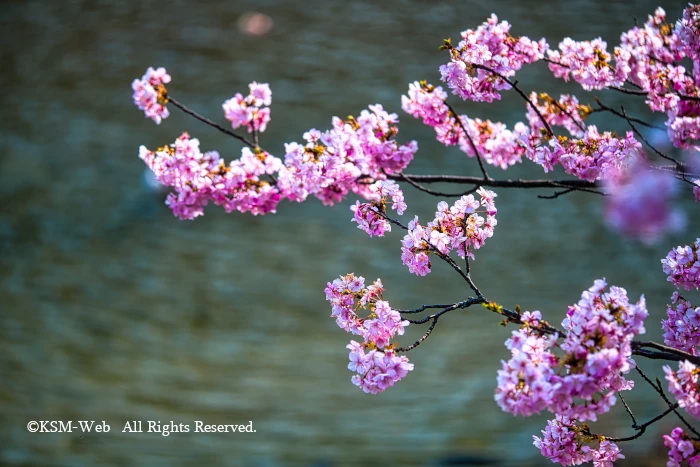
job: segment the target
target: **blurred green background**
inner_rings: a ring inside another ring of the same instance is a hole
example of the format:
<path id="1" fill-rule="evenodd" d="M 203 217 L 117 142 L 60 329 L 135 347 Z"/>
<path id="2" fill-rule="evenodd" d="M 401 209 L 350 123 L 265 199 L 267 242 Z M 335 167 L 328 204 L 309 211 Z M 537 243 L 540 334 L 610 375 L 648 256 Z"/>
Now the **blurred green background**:
<path id="1" fill-rule="evenodd" d="M 281 204 L 278 214 L 261 218 L 224 212 L 214 206 L 195 222 L 178 221 L 144 180 L 144 166 L 137 156 L 139 144 L 154 148 L 172 142 L 184 129 L 200 139 L 202 150 L 216 149 L 227 158 L 239 157 L 241 144 L 171 108 L 172 116 L 157 127 L 132 105 L 130 83 L 149 66 L 165 66 L 173 77 L 169 93 L 190 107 L 224 124 L 221 103 L 252 81 L 268 82 L 273 90 L 272 121 L 260 142 L 281 157 L 284 142 L 299 141 L 308 128 L 328 129 L 332 116 L 356 115 L 369 104 L 379 103 L 402 118 L 399 140 L 418 139 L 420 149 L 410 173 L 477 174 L 476 162 L 435 142 L 433 132 L 399 110 L 409 82 L 424 79 L 439 85 L 438 67 L 447 57 L 437 51 L 442 39 L 478 25 L 492 12 L 513 24 L 512 34 L 546 38 L 553 48 L 566 36 L 581 40 L 603 36 L 612 48 L 637 17 L 642 23 L 658 4 L 651 1 L 469 1 L 442 3 L 413 0 L 384 2 L 268 1 L 203 2 L 97 1 L 4 1 L 0 15 L 0 134 L 4 145 L 0 158 L 0 465 L 361 465 L 552 465 L 530 444 L 550 415 L 518 419 L 500 411 L 493 400 L 496 371 L 509 354 L 503 343 L 512 330 L 498 327 L 498 318 L 479 308 L 455 312 L 441 320 L 430 339 L 409 355 L 416 369 L 398 385 L 380 396 L 365 395 L 351 384 L 345 346 L 351 338 L 336 327 L 323 293 L 326 282 L 348 272 L 385 281 L 387 299 L 399 309 L 464 299 L 470 292 L 450 269 L 438 264 L 427 278 L 412 277 L 400 261 L 400 232 L 371 240 L 350 221 L 353 198 L 331 209 L 315 201 Z M 596 277 L 626 288 L 635 301 L 644 292 L 649 304 L 648 336 L 657 340 L 672 286 L 666 283 L 659 261 L 671 247 L 694 240 L 700 222 L 692 217 L 685 232 L 649 247 L 611 234 L 602 221 L 601 197 L 576 193 L 550 202 L 535 197 L 548 192 L 498 190 L 499 225 L 473 264 L 473 275 L 485 295 L 503 304 L 541 310 L 555 324 Z M 120 432 L 128 420 L 254 424 L 256 434 L 132 434 Z M 663 465 L 660 433 L 677 425 L 670 418 L 650 429 L 641 441 L 622 446 L 629 460 L 618 465 Z M 512 123 L 524 119 L 525 104 L 512 92 L 491 106 L 452 100 L 460 113 Z M 25 428 L 30 420 L 104 420 L 113 427 L 109 434 L 31 434 Z M 517 74 L 525 91 L 574 92 L 589 102 L 592 96 L 553 77 L 542 63 Z M 642 387 L 627 397 L 641 421 L 664 410 L 663 402 Z M 624 437 L 632 430 L 619 405 L 596 426 L 597 431 Z M 405 187 L 410 214 L 431 215 L 438 200 Z M 273 20 L 269 33 L 255 36 L 241 27 L 254 11 Z M 491 167 L 491 176 L 542 177 L 541 169 L 527 162 L 504 173 Z M 643 102 L 597 92 L 609 105 L 624 102 L 629 111 L 643 111 Z M 686 2 L 661 3 L 675 22 Z M 625 130 L 625 125 L 597 116 L 590 120 L 608 129 Z M 400 343 L 411 343 L 425 328 L 413 325 Z M 641 367 L 658 376 L 660 364 L 642 360 Z"/>

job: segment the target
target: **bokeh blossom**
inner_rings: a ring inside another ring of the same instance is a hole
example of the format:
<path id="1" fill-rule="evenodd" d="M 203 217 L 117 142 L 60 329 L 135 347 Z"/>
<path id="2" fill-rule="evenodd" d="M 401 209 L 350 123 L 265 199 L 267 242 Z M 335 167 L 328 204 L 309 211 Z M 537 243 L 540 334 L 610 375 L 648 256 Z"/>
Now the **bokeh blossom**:
<path id="1" fill-rule="evenodd" d="M 665 234 L 681 231 L 687 223 L 683 211 L 675 205 L 675 195 L 678 191 L 678 185 L 672 175 L 668 172 L 646 168 L 638 162 L 625 169 L 621 169 L 607 180 L 606 186 L 609 196 L 605 200 L 605 220 L 613 229 L 626 235 L 650 243 L 656 242 Z"/>

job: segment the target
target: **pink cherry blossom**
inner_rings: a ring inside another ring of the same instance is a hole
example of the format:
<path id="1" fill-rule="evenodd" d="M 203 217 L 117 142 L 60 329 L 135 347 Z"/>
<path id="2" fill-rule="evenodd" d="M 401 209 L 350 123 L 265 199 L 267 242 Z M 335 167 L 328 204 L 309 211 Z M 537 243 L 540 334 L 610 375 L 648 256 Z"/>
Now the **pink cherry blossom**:
<path id="1" fill-rule="evenodd" d="M 454 94 L 465 100 L 492 102 L 500 99 L 500 90 L 510 89 L 510 85 L 492 73 L 473 65 L 482 65 L 506 77 L 511 77 L 525 64 L 529 64 L 542 59 L 548 46 L 544 38 L 537 42 L 525 37 L 516 38 L 509 34 L 511 26 L 507 21 L 498 22 L 498 18 L 492 14 L 490 18 L 475 30 L 469 29 L 461 33 L 462 39 L 457 47 L 448 47 L 451 61 L 440 67 L 441 78 L 452 90 Z"/>
<path id="2" fill-rule="evenodd" d="M 700 369 L 687 360 L 679 363 L 679 370 L 674 372 L 669 365 L 663 367 L 668 383 L 668 390 L 676 399 L 680 407 L 684 408 L 689 414 L 700 420 Z"/>
<path id="3" fill-rule="evenodd" d="M 249 94 L 244 97 L 241 93 L 236 93 L 234 97 L 224 102 L 222 106 L 225 114 L 225 118 L 231 122 L 232 128 L 236 129 L 244 125 L 249 132 L 264 132 L 270 120 L 271 91 L 267 83 L 261 83 L 253 82 L 249 84 Z"/>
<path id="4" fill-rule="evenodd" d="M 667 280 L 672 283 L 678 288 L 683 288 L 687 290 L 696 289 L 700 289 L 700 261 L 698 261 L 698 250 L 700 250 L 700 237 L 693 244 L 684 246 L 679 246 L 671 250 L 668 254 L 666 258 L 661 260 L 663 271 L 668 275 Z"/>
<path id="5" fill-rule="evenodd" d="M 369 199 L 377 198 L 370 188 L 373 180 L 384 180 L 389 175 L 399 173 L 409 164 L 417 150 L 417 144 L 414 140 L 401 146 L 394 138 L 398 132 L 398 119 L 396 114 L 389 114 L 379 105 L 369 106 L 370 111 L 363 110 L 358 118 L 348 117 L 345 121 L 334 116 L 332 129 L 323 133 L 313 129 L 303 135 L 307 144 L 290 143 L 286 145 L 285 165 L 280 172 L 278 180 L 281 191 L 291 200 L 300 202 L 313 195 L 320 199 L 324 204 L 331 205 L 340 201 L 351 191 Z"/>
<path id="6" fill-rule="evenodd" d="M 671 431 L 670 435 L 663 435 L 664 444 L 669 450 L 669 459 L 667 463 L 667 467 L 681 467 L 685 466 L 694 467 L 700 467 L 700 450 L 688 435 L 684 431 L 682 427 L 676 427 Z"/>
<path id="7" fill-rule="evenodd" d="M 643 324 L 648 314 L 643 296 L 636 304 L 630 303 L 625 290 L 613 285 L 607 293 L 605 280 L 597 280 L 592 287 L 583 293 L 580 301 L 569 309 L 562 325 L 565 332 L 564 340 L 559 346 L 565 355 L 558 358 L 553 351 L 556 345 L 556 336 L 545 337 L 537 328 L 542 319 L 539 310 L 523 316 L 524 325 L 505 343 L 511 352 L 510 360 L 502 362 L 502 368 L 498 372 L 498 385 L 494 397 L 502 410 L 518 415 L 531 415 L 545 410 L 574 418 L 581 421 L 596 420 L 598 414 L 607 412 L 615 402 L 615 392 L 632 389 L 633 383 L 622 376 L 633 368 L 631 342 L 634 337 L 645 332 Z"/>
<path id="8" fill-rule="evenodd" d="M 164 68 L 160 67 L 156 69 L 149 67 L 141 79 L 136 79 L 132 82 L 133 96 L 134 103 L 139 109 L 144 111 L 145 116 L 152 119 L 156 124 L 160 124 L 162 120 L 169 116 L 169 112 L 166 106 L 167 102 L 167 92 L 164 85 L 170 82 L 171 78 Z"/>
<path id="9" fill-rule="evenodd" d="M 681 296 L 678 292 L 674 292 L 671 299 L 672 304 L 668 305 L 667 314 L 668 318 L 661 321 L 662 327 L 664 331 L 664 340 L 666 344 L 673 347 L 690 353 L 694 355 L 700 355 L 700 307 L 695 307 L 687 300 Z"/>
<path id="10" fill-rule="evenodd" d="M 542 438 L 533 436 L 535 446 L 540 450 L 542 455 L 553 462 L 566 466 L 579 465 L 585 462 L 592 462 L 594 467 L 611 467 L 616 460 L 625 458 L 617 445 L 607 440 L 600 441 L 587 435 L 585 429 L 572 418 L 558 414 L 555 419 L 547 421 L 547 427 L 542 432 Z"/>
<path id="11" fill-rule="evenodd" d="M 614 67 L 611 62 L 612 57 L 607 51 L 607 43 L 600 38 L 589 41 L 575 41 L 567 37 L 559 45 L 559 51 L 547 50 L 550 62 L 549 67 L 555 76 L 568 81 L 570 76 L 586 90 L 603 89 L 613 86 L 622 86 L 627 75 L 625 67 Z"/>
<path id="12" fill-rule="evenodd" d="M 174 192 L 168 195 L 166 203 L 179 218 L 190 220 L 203 215 L 205 206 L 210 202 L 223 207 L 228 212 L 236 210 L 240 212 L 249 212 L 255 215 L 274 213 L 281 198 L 279 190 L 261 177 L 275 173 L 281 169 L 281 160 L 264 152 L 253 153 L 249 148 L 242 148 L 240 158 L 227 165 L 216 151 L 202 153 L 199 148 L 199 140 L 190 137 L 187 133 L 183 133 L 172 145 L 151 151 L 142 146 L 138 155 L 153 172 L 157 181 L 166 186 L 173 188 Z"/>
<path id="13" fill-rule="evenodd" d="M 627 132 L 624 138 L 617 137 L 610 132 L 600 133 L 595 126 L 588 126 L 582 138 L 578 139 L 571 139 L 561 136 L 555 139 L 548 139 L 543 137 L 539 129 L 531 130 L 530 134 L 525 134 L 522 140 L 527 149 L 526 156 L 544 168 L 545 172 L 551 171 L 556 164 L 561 164 L 566 172 L 584 180 L 590 181 L 603 180 L 619 172 L 622 167 L 641 157 L 641 145 L 634 137 L 633 132 Z"/>
<path id="14" fill-rule="evenodd" d="M 419 224 L 417 215 L 409 224 L 407 233 L 402 241 L 402 260 L 412 273 L 423 276 L 430 272 L 431 268 L 429 255 L 433 249 L 444 255 L 449 255 L 451 251 L 456 250 L 458 256 L 463 258 L 467 255 L 474 259 L 473 250 L 481 248 L 487 239 L 493 236 L 494 230 L 497 223 L 496 217 L 497 211 L 494 200 L 497 195 L 492 191 L 480 187 L 477 191 L 481 198 L 480 202 L 472 194 L 463 196 L 450 207 L 444 200 L 438 204 L 434 219 L 425 226 Z"/>
<path id="15" fill-rule="evenodd" d="M 399 312 L 391 308 L 390 303 L 382 299 L 383 285 L 379 279 L 373 284 L 366 287 L 364 278 L 348 274 L 328 283 L 325 290 L 326 298 L 332 304 L 332 315 L 341 329 L 363 337 L 364 341 L 360 343 L 353 341 L 346 347 L 350 350 L 348 369 L 356 373 L 352 378 L 352 382 L 367 393 L 376 394 L 384 391 L 406 376 L 414 367 L 405 356 L 398 356 L 390 342 L 396 335 L 403 335 L 408 322 L 402 318 Z M 366 317 L 360 318 L 357 313 L 361 309 L 367 309 L 370 314 Z"/>
<path id="16" fill-rule="evenodd" d="M 364 344 L 359 344 L 354 340 L 346 347 L 351 350 L 349 355 L 350 361 L 348 368 L 357 373 L 351 379 L 352 383 L 361 388 L 365 393 L 374 394 L 381 393 L 405 377 L 415 366 L 404 356 L 400 356 L 390 349 L 381 350 L 373 348 L 366 352 L 369 347 Z"/>

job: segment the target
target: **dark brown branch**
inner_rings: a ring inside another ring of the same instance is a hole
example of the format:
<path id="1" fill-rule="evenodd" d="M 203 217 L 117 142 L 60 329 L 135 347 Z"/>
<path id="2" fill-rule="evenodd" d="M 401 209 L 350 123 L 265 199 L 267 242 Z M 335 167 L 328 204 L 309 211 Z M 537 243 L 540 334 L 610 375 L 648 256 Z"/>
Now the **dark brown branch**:
<path id="1" fill-rule="evenodd" d="M 475 192 L 479 187 L 475 187 L 460 193 L 446 193 L 430 189 L 413 181 L 410 177 L 401 172 L 400 174 L 403 178 L 402 179 L 417 189 L 424 192 L 435 196 L 450 197 L 459 197 Z"/>
<path id="2" fill-rule="evenodd" d="M 638 430 L 636 434 L 632 436 L 622 438 L 618 438 L 603 436 L 604 439 L 614 442 L 620 442 L 631 441 L 636 439 L 642 436 L 645 432 L 647 427 L 660 420 L 678 408 L 678 404 L 676 403 L 668 409 L 662 413 L 650 420 L 641 425 L 632 427 Z M 589 430 L 586 434 L 597 437 L 601 435 L 592 434 Z"/>
<path id="3" fill-rule="evenodd" d="M 670 408 L 678 404 L 673 404 L 668 398 L 665 393 L 659 381 L 659 385 L 653 383 L 641 369 L 637 366 L 635 366 L 635 369 L 643 378 L 662 398 Z M 696 439 L 700 440 L 700 433 L 697 432 L 693 426 L 689 424 L 676 408 L 674 408 L 673 411 L 680 420 L 685 424 L 688 429 L 696 435 Z"/>
<path id="4" fill-rule="evenodd" d="M 633 354 L 643 356 L 650 359 L 660 359 L 672 361 L 682 361 L 687 360 L 696 365 L 700 365 L 700 356 L 696 356 L 684 351 L 658 343 L 649 341 L 639 342 L 641 341 L 632 341 L 632 348 Z M 655 351 L 649 350 L 647 349 L 654 349 Z"/>
<path id="5" fill-rule="evenodd" d="M 582 121 L 577 120 L 576 118 L 561 105 L 558 100 L 552 98 L 552 101 L 556 107 L 573 121 L 582 131 L 586 131 L 586 128 Z"/>
<path id="6" fill-rule="evenodd" d="M 443 308 L 447 308 L 452 306 L 455 304 L 435 304 L 433 305 L 422 305 L 420 308 L 414 309 L 409 310 L 395 309 L 394 310 L 400 313 L 408 314 L 412 314 L 419 313 L 426 310 L 426 309 Z"/>
<path id="7" fill-rule="evenodd" d="M 401 181 L 408 177 L 417 183 L 449 183 L 478 185 L 491 187 L 510 188 L 587 188 L 591 189 L 596 187 L 596 183 L 578 179 L 564 180 L 534 180 L 512 179 L 499 180 L 493 179 L 485 180 L 479 177 L 467 176 L 435 175 L 417 175 L 411 174 L 399 175 L 391 175 L 387 178 L 394 180 Z"/>
<path id="8" fill-rule="evenodd" d="M 188 108 L 175 99 L 168 95 L 167 97 L 168 101 L 181 110 L 208 125 L 213 127 L 222 132 L 237 139 L 249 147 L 254 149 L 258 146 L 246 138 L 233 132 L 233 131 L 227 129 L 207 118 L 199 114 Z"/>
<path id="9" fill-rule="evenodd" d="M 445 101 L 445 104 L 463 131 L 473 150 L 475 154 L 481 171 L 484 179 L 487 180 L 490 178 L 487 173 L 481 156 L 471 136 L 462 121 L 460 116 L 457 113 L 452 107 L 452 106 Z"/>
<path id="10" fill-rule="evenodd" d="M 396 352 L 406 352 L 411 350 L 415 348 L 419 345 L 425 340 L 427 339 L 432 332 L 438 320 L 438 317 L 434 317 L 432 322 L 430 326 L 427 330 L 424 335 L 420 337 L 417 341 L 410 345 L 405 347 L 396 348 Z"/>
<path id="11" fill-rule="evenodd" d="M 621 400 L 625 409 L 630 416 L 632 420 L 632 428 L 637 429 L 638 429 L 638 427 L 636 419 L 633 413 L 624 398 L 621 392 L 617 393 Z"/>
<path id="12" fill-rule="evenodd" d="M 486 300 L 482 297 L 477 297 L 475 298 L 471 297 L 466 300 L 449 305 L 438 312 L 432 314 L 422 319 L 416 320 L 407 320 L 413 324 L 422 324 L 427 322 L 432 319 L 436 319 L 444 314 L 457 309 L 463 309 L 476 304 L 486 303 Z"/>
<path id="13" fill-rule="evenodd" d="M 559 197 L 560 196 L 570 193 L 570 192 L 577 191 L 576 188 L 568 188 L 568 189 L 556 192 L 555 192 L 551 195 L 538 195 L 537 197 L 540 199 L 555 199 Z"/>
<path id="14" fill-rule="evenodd" d="M 639 119 L 627 116 L 612 108 L 605 105 L 596 97 L 593 98 L 600 107 L 596 109 L 593 109 L 592 113 L 599 112 L 609 112 L 623 119 L 637 123 L 646 127 L 655 129 L 660 130 L 665 130 L 665 128 L 655 125 L 649 123 Z"/>
<path id="15" fill-rule="evenodd" d="M 647 139 L 639 132 L 628 116 L 624 108 L 625 107 L 621 107 L 623 118 L 625 118 L 631 128 L 636 135 L 651 149 L 658 155 L 663 158 L 672 162 L 675 164 L 679 172 L 683 172 L 684 168 L 682 163 L 674 158 L 667 155 L 660 151 L 655 147 L 649 143 Z M 692 182 L 683 175 L 679 175 L 679 179 L 684 181 L 692 185 Z"/>
<path id="16" fill-rule="evenodd" d="M 535 111 L 539 118 L 542 122 L 547 131 L 549 136 L 554 136 L 554 132 L 549 124 L 538 108 L 535 103 L 531 102 L 529 98 L 517 85 L 517 83 L 512 81 L 506 77 L 492 69 L 486 66 L 478 64 L 468 63 L 469 66 L 487 71 L 498 77 L 511 86 L 531 107 Z"/>

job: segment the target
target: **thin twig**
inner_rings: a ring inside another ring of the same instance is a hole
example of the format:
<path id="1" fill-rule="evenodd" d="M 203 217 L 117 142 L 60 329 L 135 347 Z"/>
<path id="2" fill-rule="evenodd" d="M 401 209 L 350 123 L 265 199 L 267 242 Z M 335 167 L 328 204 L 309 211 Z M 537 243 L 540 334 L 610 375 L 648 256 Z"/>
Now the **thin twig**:
<path id="1" fill-rule="evenodd" d="M 416 320 L 407 320 L 413 324 L 422 324 L 427 322 L 433 319 L 438 318 L 444 314 L 457 309 L 464 309 L 476 304 L 486 303 L 486 300 L 482 297 L 469 297 L 467 300 L 449 305 L 438 312 L 432 314 L 422 319 Z"/>
<path id="2" fill-rule="evenodd" d="M 538 195 L 537 197 L 540 199 L 555 199 L 561 196 L 577 190 L 574 188 L 568 188 L 568 189 L 556 192 L 555 192 L 551 195 Z"/>
<path id="3" fill-rule="evenodd" d="M 411 350 L 415 348 L 423 342 L 432 332 L 438 320 L 438 317 L 435 317 L 429 328 L 427 330 L 424 335 L 420 337 L 417 341 L 410 345 L 405 347 L 401 347 L 396 349 L 395 348 L 396 352 L 406 352 Z"/>
<path id="4" fill-rule="evenodd" d="M 620 442 L 631 441 L 636 439 L 642 436 L 645 432 L 647 427 L 660 420 L 678 408 L 678 404 L 675 404 L 665 411 L 652 419 L 637 427 L 634 429 L 638 430 L 636 434 L 632 436 L 621 438 L 603 436 L 604 439 L 614 442 Z M 586 434 L 597 437 L 601 435 L 591 434 L 589 430 Z"/>
<path id="5" fill-rule="evenodd" d="M 490 178 L 487 173 L 481 156 L 473 140 L 465 126 L 462 121 L 461 118 L 453 108 L 452 106 L 445 101 L 445 104 L 463 131 L 473 150 L 475 154 L 481 171 L 483 176 L 484 180 L 488 180 Z"/>
<path id="6" fill-rule="evenodd" d="M 422 175 L 408 174 L 402 175 L 398 174 L 388 176 L 389 179 L 400 181 L 404 180 L 404 177 L 408 177 L 417 183 L 448 183 L 478 185 L 491 187 L 510 188 L 585 188 L 591 189 L 596 187 L 596 183 L 578 179 L 562 180 L 534 180 L 512 179 L 499 180 L 493 179 L 485 180 L 480 177 L 466 176 L 438 175 Z"/>
<path id="7" fill-rule="evenodd" d="M 417 189 L 424 192 L 435 196 L 448 197 L 460 197 L 468 194 L 473 193 L 478 189 L 478 186 L 460 193 L 446 193 L 433 190 L 417 183 L 407 176 L 402 172 L 400 174 L 404 180 Z"/>
<path id="8" fill-rule="evenodd" d="M 233 132 L 233 131 L 227 129 L 207 118 L 188 108 L 169 95 L 167 97 L 168 101 L 181 110 L 208 125 L 213 127 L 222 132 L 239 140 L 249 147 L 254 149 L 258 146 L 246 138 Z"/>
<path id="9" fill-rule="evenodd" d="M 656 390 L 667 404 L 670 408 L 674 407 L 672 411 L 675 412 L 676 415 L 686 426 L 691 431 L 696 435 L 698 440 L 700 440 L 700 435 L 685 419 L 677 410 L 677 404 L 673 404 L 667 397 L 663 389 L 660 384 L 658 386 L 652 382 L 642 370 L 637 366 L 635 366 L 635 370 L 641 375 L 646 382 Z"/>
<path id="10" fill-rule="evenodd" d="M 679 171 L 683 171 L 683 164 L 674 158 L 667 155 L 660 151 L 655 147 L 649 143 L 647 139 L 639 132 L 628 116 L 624 108 L 625 107 L 621 107 L 623 118 L 625 118 L 635 134 L 651 149 L 659 156 L 676 164 Z M 682 174 L 680 179 L 692 185 L 692 182 L 686 179 Z"/>
<path id="11" fill-rule="evenodd" d="M 426 310 L 427 309 L 440 308 L 444 308 L 442 309 L 455 305 L 453 304 L 436 304 L 432 305 L 422 305 L 420 308 L 414 309 L 409 310 L 395 309 L 394 310 L 400 313 L 408 314 L 412 314 L 419 313 Z"/>
<path id="12" fill-rule="evenodd" d="M 630 416 L 632 420 L 633 423 L 631 428 L 638 429 L 638 427 L 636 419 L 633 413 L 623 397 L 621 392 L 617 393 L 621 400 L 627 412 Z"/>
<path id="13" fill-rule="evenodd" d="M 538 108 L 529 98 L 517 85 L 517 84 L 506 77 L 487 66 L 472 63 L 468 63 L 468 65 L 478 69 L 482 69 L 491 73 L 498 77 L 510 85 L 531 107 L 536 113 L 542 122 L 548 132 L 549 136 L 554 136 L 554 132 L 549 124 Z"/>
<path id="14" fill-rule="evenodd" d="M 646 127 L 655 129 L 660 130 L 665 130 L 665 128 L 646 122 L 637 118 L 626 116 L 618 111 L 612 108 L 607 106 L 600 101 L 596 96 L 594 99 L 599 106 L 600 107 L 592 110 L 593 113 L 600 112 L 609 112 L 617 116 L 626 120 L 641 124 Z"/>

